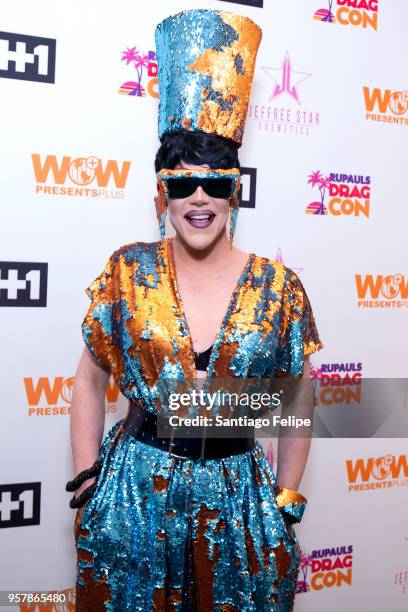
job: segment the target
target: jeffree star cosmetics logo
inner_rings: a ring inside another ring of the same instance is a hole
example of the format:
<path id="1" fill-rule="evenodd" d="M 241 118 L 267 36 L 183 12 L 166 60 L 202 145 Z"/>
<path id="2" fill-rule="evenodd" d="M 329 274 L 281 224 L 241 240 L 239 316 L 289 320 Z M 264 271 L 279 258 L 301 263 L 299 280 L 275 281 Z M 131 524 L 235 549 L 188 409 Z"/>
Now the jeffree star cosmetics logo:
<path id="1" fill-rule="evenodd" d="M 312 76 L 311 73 L 296 70 L 287 50 L 280 66 L 261 66 L 262 70 L 268 76 L 268 102 L 276 105 L 266 104 L 260 100 L 251 100 L 248 112 L 248 118 L 256 121 L 259 131 L 279 132 L 297 135 L 310 135 L 311 128 L 319 125 L 320 121 L 319 112 L 307 110 L 302 108 L 303 97 L 306 97 L 309 88 L 302 89 L 302 103 L 299 89 L 301 84 Z M 275 83 L 270 90 L 270 79 Z M 287 108 L 279 104 L 288 104 Z"/>
<path id="2" fill-rule="evenodd" d="M 275 261 L 283 265 L 285 265 L 285 264 L 281 248 L 278 248 L 274 261 Z M 305 269 L 302 267 L 295 267 L 291 266 L 290 269 L 297 273 L 300 272 L 301 272 Z"/>
<path id="3" fill-rule="evenodd" d="M 275 83 L 275 85 L 270 96 L 269 101 L 270 101 L 285 93 L 292 97 L 299 105 L 301 104 L 299 94 L 297 87 L 299 84 L 311 76 L 311 74 L 293 70 L 288 51 L 286 53 L 284 59 L 280 68 L 262 67 L 262 69 Z"/>

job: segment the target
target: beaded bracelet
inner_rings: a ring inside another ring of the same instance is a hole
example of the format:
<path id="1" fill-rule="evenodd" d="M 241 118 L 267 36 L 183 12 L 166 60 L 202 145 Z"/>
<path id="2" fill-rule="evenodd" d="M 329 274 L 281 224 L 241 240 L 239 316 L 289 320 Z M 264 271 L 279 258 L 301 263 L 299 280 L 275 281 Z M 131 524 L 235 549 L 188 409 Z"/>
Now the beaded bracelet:
<path id="1" fill-rule="evenodd" d="M 102 462 L 99 458 L 93 465 L 92 467 L 82 471 L 72 480 L 67 482 L 65 489 L 69 492 L 73 492 L 82 485 L 84 481 L 99 474 L 102 466 Z"/>
<path id="2" fill-rule="evenodd" d="M 78 497 L 73 496 L 69 503 L 70 508 L 75 509 L 73 508 L 78 508 L 84 505 L 93 494 L 95 492 L 97 485 L 97 483 L 95 482 L 84 490 Z"/>
<path id="3" fill-rule="evenodd" d="M 275 484 L 276 496 L 276 504 L 289 520 L 294 523 L 300 522 L 306 508 L 307 503 L 307 499 L 301 494 L 299 492 L 280 485 Z"/>

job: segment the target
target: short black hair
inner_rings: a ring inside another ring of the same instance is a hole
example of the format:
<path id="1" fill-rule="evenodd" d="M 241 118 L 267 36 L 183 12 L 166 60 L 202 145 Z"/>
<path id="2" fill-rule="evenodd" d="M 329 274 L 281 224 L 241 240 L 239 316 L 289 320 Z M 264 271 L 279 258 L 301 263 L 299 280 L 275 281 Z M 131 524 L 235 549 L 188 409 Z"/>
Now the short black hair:
<path id="1" fill-rule="evenodd" d="M 231 140 L 220 136 L 203 132 L 183 130 L 180 130 L 168 133 L 163 137 L 161 145 L 157 152 L 155 160 L 155 169 L 157 174 L 162 168 L 173 169 L 182 160 L 189 164 L 201 165 L 208 164 L 211 169 L 221 169 L 240 168 L 238 156 L 238 151 L 239 145 L 235 143 Z"/>

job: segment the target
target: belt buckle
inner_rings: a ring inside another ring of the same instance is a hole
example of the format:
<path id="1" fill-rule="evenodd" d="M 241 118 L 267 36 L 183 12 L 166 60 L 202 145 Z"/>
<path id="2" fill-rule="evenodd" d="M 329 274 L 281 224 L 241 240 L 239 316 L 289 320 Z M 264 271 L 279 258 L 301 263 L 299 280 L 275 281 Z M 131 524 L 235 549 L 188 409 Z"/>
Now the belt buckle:
<path id="1" fill-rule="evenodd" d="M 169 456 L 172 457 L 180 459 L 188 459 L 191 457 L 180 455 L 179 455 L 173 452 L 172 449 L 174 445 L 174 433 L 175 429 L 176 428 L 172 427 L 170 438 L 169 447 Z M 206 429 L 204 429 L 204 434 L 202 438 L 201 445 L 199 460 L 204 460 L 205 458 L 206 433 Z"/>
<path id="2" fill-rule="evenodd" d="M 170 439 L 169 446 L 169 452 L 168 450 L 169 457 L 171 457 L 179 459 L 188 459 L 188 457 L 186 456 L 179 455 L 173 452 L 172 448 L 174 447 L 174 434 L 175 428 L 173 427 L 172 426 Z"/>
<path id="3" fill-rule="evenodd" d="M 178 455 L 172 451 L 169 451 L 169 456 L 174 458 L 181 459 L 188 459 L 188 457 L 186 456 Z"/>

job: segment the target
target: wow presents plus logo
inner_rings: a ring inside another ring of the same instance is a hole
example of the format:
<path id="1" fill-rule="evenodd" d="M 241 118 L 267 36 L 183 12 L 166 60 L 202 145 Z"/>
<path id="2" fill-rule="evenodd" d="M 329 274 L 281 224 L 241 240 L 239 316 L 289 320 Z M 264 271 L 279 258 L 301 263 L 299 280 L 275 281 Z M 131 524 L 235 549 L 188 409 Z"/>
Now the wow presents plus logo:
<path id="1" fill-rule="evenodd" d="M 348 545 L 314 550 L 309 554 L 302 552 L 300 560 L 300 568 L 296 592 L 301 593 L 325 589 L 334 587 L 338 588 L 351 586 L 352 580 L 353 545 Z"/>
<path id="2" fill-rule="evenodd" d="M 265 74 L 264 83 L 264 91 L 268 93 L 264 98 L 252 99 L 248 111 L 248 119 L 253 122 L 258 130 L 263 132 L 299 135 L 309 135 L 312 129 L 320 124 L 319 112 L 302 107 L 303 97 L 307 98 L 307 94 L 310 89 L 310 83 L 303 83 L 313 75 L 302 71 L 293 63 L 287 51 L 280 66 L 275 64 L 261 67 Z"/>
<path id="3" fill-rule="evenodd" d="M 315 405 L 330 406 L 342 404 L 347 405 L 352 403 L 361 404 L 362 393 L 361 388 L 361 382 L 363 374 L 363 367 L 361 362 L 351 362 L 345 363 L 341 362 L 339 363 L 324 363 L 319 366 L 311 365 L 310 371 Z"/>
<path id="4" fill-rule="evenodd" d="M 30 377 L 24 377 L 24 384 L 27 402 L 28 405 L 26 409 L 28 416 L 54 416 L 69 415 L 71 411 L 71 406 L 74 384 L 74 377 L 65 378 L 62 376 L 58 376 L 53 379 L 44 376 L 37 379 L 36 380 Z M 114 383 L 111 385 L 109 380 L 106 389 L 106 398 L 107 404 L 105 412 L 110 413 L 116 413 L 119 394 L 119 387 Z"/>
<path id="5" fill-rule="evenodd" d="M 313 18 L 318 21 L 329 23 L 336 23 L 343 26 L 355 26 L 363 28 L 370 28 L 377 31 L 378 21 L 378 0 L 328 0 L 327 4 L 327 8 L 321 8 L 316 11 Z"/>
<path id="6" fill-rule="evenodd" d="M 364 275 L 356 273 L 355 278 L 356 290 L 358 299 L 357 304 L 359 308 L 399 308 L 408 306 L 408 278 L 401 274 L 376 275 L 368 274 Z"/>
<path id="7" fill-rule="evenodd" d="M 334 172 L 324 175 L 319 170 L 311 173 L 308 177 L 308 182 L 318 195 L 318 199 L 309 203 L 305 209 L 305 213 L 315 215 L 350 216 L 356 217 L 363 216 L 369 219 L 371 192 L 371 177 L 347 173 Z"/>
<path id="8" fill-rule="evenodd" d="M 407 114 L 408 108 L 408 90 L 400 90 L 382 89 L 375 87 L 364 86 L 363 91 L 366 114 L 365 116 L 366 120 L 404 125 L 408 125 L 408 118 Z"/>
<path id="9" fill-rule="evenodd" d="M 408 486 L 408 466 L 407 455 L 402 455 L 396 456 L 392 455 L 380 456 L 382 457 L 359 458 L 355 460 L 346 460 L 345 464 L 348 482 L 348 492 L 372 490 L 375 489 L 386 489 L 394 487 Z"/>
<path id="10" fill-rule="evenodd" d="M 70 196 L 104 198 L 123 198 L 131 162 L 129 161 L 119 162 L 115 160 L 102 160 L 94 156 L 84 157 L 75 157 L 65 156 L 58 158 L 54 155 L 41 156 L 38 152 L 31 155 L 36 184 L 35 193 L 40 194 L 58 196 Z"/>
<path id="11" fill-rule="evenodd" d="M 158 85 L 158 77 L 157 79 L 158 69 L 156 51 L 149 51 L 145 54 L 140 53 L 136 47 L 126 48 L 122 53 L 121 61 L 125 62 L 128 72 L 133 74 L 133 79 L 125 82 L 120 87 L 118 93 L 124 95 L 140 97 L 146 97 L 146 95 L 155 98 L 159 98 Z"/>
<path id="12" fill-rule="evenodd" d="M 38 592 L 30 592 L 19 607 L 20 612 L 56 612 L 63 611 L 69 612 L 75 610 L 76 596 L 76 588 L 75 587 L 68 588 L 61 590 L 54 590 Z"/>

